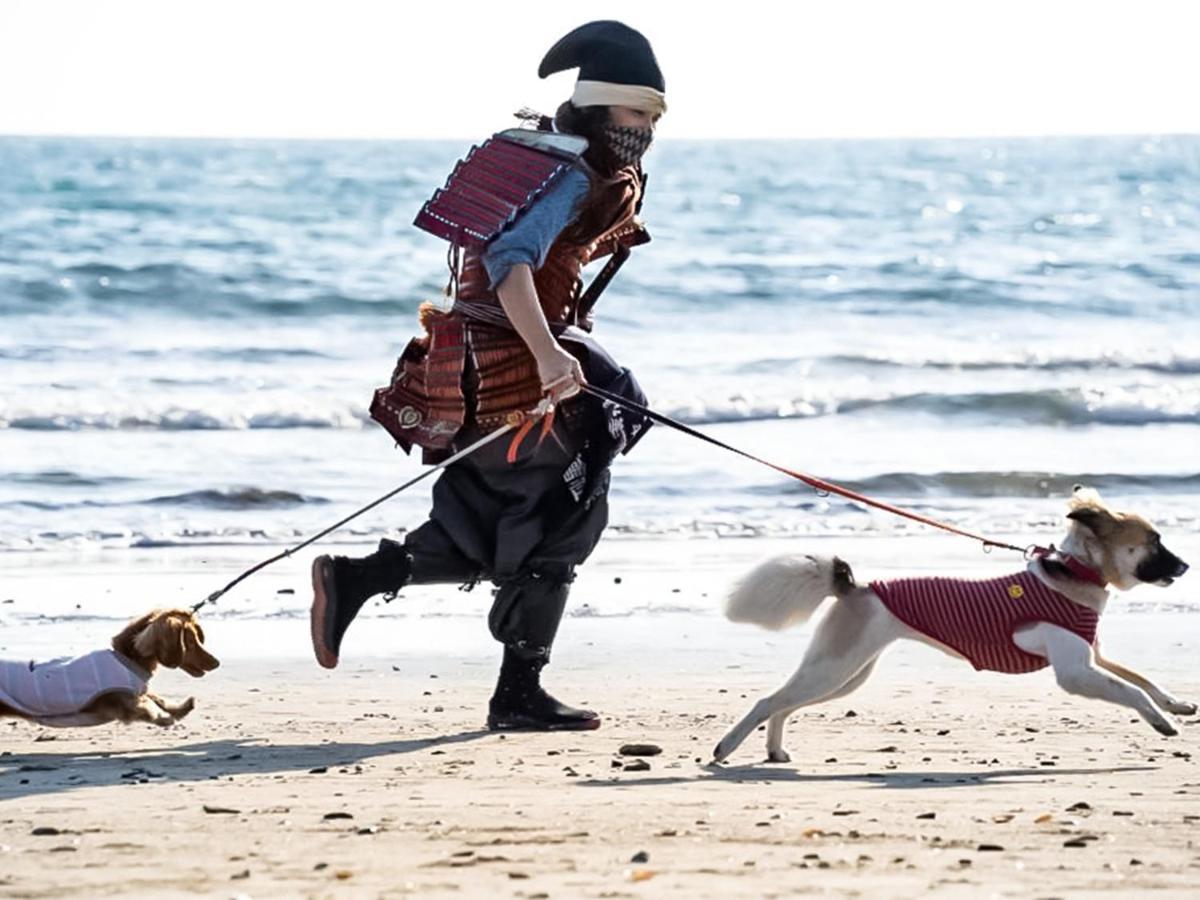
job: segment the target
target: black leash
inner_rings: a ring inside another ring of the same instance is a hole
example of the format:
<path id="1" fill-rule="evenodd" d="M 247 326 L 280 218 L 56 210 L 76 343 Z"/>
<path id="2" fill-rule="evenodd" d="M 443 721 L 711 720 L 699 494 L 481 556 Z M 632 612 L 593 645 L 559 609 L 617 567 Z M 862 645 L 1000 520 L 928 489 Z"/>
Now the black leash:
<path id="1" fill-rule="evenodd" d="M 209 603 L 214 603 L 238 584 L 257 572 L 282 559 L 286 558 L 318 541 L 363 514 L 383 503 L 438 471 L 469 455 L 513 428 L 516 424 L 507 424 L 481 438 L 469 446 L 378 498 L 299 544 L 255 565 L 241 574 L 222 588 L 191 607 L 193 614 Z"/>

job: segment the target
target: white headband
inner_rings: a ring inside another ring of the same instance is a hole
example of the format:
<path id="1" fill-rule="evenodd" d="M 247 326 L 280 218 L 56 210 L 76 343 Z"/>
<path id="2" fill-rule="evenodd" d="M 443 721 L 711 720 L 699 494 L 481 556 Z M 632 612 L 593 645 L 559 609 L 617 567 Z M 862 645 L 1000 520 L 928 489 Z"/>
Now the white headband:
<path id="1" fill-rule="evenodd" d="M 577 107 L 600 106 L 625 106 L 652 114 L 660 115 L 666 112 L 667 106 L 664 93 L 647 86 L 583 80 L 578 80 L 570 101 Z"/>

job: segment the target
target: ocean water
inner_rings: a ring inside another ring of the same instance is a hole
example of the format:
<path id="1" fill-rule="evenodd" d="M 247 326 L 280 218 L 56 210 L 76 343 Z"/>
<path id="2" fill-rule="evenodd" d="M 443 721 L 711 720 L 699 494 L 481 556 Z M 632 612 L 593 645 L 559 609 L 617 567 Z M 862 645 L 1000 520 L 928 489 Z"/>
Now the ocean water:
<path id="1" fill-rule="evenodd" d="M 643 212 L 654 241 L 638 250 L 598 306 L 596 336 L 641 379 L 656 408 L 775 461 L 1019 544 L 1058 536 L 1066 495 L 1077 481 L 1155 519 L 1165 535 L 1200 540 L 1200 137 L 960 141 L 662 142 L 648 155 L 649 189 Z M 461 142 L 353 143 L 23 139 L 0 138 L 0 551 L 8 554 L 250 544 L 270 552 L 316 531 L 420 471 L 365 414 L 373 389 L 387 381 L 422 301 L 439 298 L 446 279 L 444 244 L 410 226 L 417 209 L 467 147 Z M 659 427 L 615 467 L 612 538 L 911 534 L 923 527 L 816 493 L 772 471 Z M 427 482 L 329 539 L 359 542 L 420 523 L 429 507 Z"/>

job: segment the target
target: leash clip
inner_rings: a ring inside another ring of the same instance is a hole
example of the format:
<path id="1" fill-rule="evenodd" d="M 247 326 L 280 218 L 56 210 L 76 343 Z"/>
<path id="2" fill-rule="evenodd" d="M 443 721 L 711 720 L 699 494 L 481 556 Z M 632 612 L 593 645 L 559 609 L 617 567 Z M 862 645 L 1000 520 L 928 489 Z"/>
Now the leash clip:
<path id="1" fill-rule="evenodd" d="M 204 599 L 191 607 L 191 612 L 194 614 L 202 608 L 210 603 L 215 605 L 218 599 L 224 595 L 228 591 L 228 587 L 223 589 L 215 591 L 209 595 Z"/>

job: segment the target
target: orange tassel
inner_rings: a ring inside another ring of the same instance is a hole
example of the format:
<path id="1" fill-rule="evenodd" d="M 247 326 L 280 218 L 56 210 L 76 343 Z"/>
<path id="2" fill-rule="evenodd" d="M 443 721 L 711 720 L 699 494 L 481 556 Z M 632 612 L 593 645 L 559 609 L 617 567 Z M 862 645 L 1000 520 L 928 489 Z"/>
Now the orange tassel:
<path id="1" fill-rule="evenodd" d="M 514 464 L 516 461 L 520 445 L 535 423 L 535 419 L 527 419 L 516 432 L 511 442 L 506 455 L 506 459 L 509 464 Z"/>
<path id="2" fill-rule="evenodd" d="M 515 433 L 511 441 L 505 458 L 510 465 L 516 462 L 520 446 L 528 435 L 535 423 L 540 419 L 542 424 L 538 440 L 535 445 L 535 452 L 540 447 L 547 436 L 552 437 L 565 454 L 566 448 L 553 428 L 555 419 L 555 407 L 551 407 L 545 415 L 539 417 L 526 419 Z"/>

